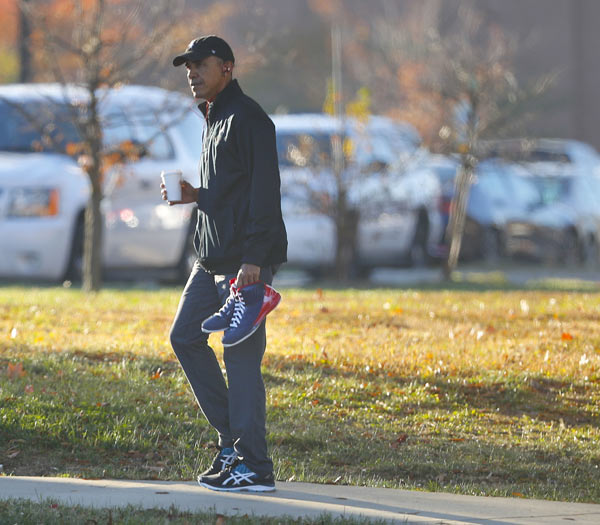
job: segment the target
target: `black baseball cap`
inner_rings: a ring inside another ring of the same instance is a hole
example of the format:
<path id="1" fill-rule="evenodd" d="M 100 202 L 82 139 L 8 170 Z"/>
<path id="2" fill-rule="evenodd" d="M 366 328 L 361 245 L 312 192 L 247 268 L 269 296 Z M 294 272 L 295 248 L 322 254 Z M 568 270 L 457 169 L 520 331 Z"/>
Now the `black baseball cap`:
<path id="1" fill-rule="evenodd" d="M 173 66 L 179 66 L 187 61 L 193 61 L 200 60 L 208 56 L 215 56 L 220 58 L 225 61 L 235 61 L 231 47 L 221 38 L 214 35 L 210 35 L 193 39 L 187 47 L 184 53 L 173 58 Z"/>

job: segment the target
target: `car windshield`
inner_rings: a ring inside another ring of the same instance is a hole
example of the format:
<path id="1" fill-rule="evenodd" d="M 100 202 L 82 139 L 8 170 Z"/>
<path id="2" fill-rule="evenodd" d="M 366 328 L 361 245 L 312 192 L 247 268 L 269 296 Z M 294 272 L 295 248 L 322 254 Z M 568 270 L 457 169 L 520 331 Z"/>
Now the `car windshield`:
<path id="1" fill-rule="evenodd" d="M 327 166 L 331 165 L 332 151 L 332 135 L 325 133 L 316 133 L 278 132 L 276 137 L 279 163 L 281 167 L 304 167 Z"/>
<path id="2" fill-rule="evenodd" d="M 75 143 L 79 141 L 78 134 L 67 113 L 67 108 L 48 102 L 29 102 L 25 105 L 11 103 L 0 99 L 0 151 L 21 152 L 55 152 L 64 153 L 68 143 Z"/>
<path id="3" fill-rule="evenodd" d="M 545 163 L 549 163 L 570 164 L 572 161 L 569 155 L 563 152 L 552 151 L 541 149 L 523 149 L 521 150 L 493 150 L 488 157 L 493 158 L 500 158 L 514 162 L 523 163 L 536 163 L 540 162 Z"/>
<path id="4" fill-rule="evenodd" d="M 534 179 L 534 182 L 540 192 L 542 204 L 546 205 L 562 201 L 568 196 L 571 185 L 571 180 L 567 178 L 551 177 L 539 177 Z"/>

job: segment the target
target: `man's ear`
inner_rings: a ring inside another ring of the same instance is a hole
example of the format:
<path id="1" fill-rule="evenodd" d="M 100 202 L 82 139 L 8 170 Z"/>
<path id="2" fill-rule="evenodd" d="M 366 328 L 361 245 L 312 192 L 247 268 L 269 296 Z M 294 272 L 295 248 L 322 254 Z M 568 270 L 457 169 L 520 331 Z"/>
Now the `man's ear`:
<path id="1" fill-rule="evenodd" d="M 226 61 L 228 62 L 224 62 L 223 67 L 223 73 L 225 74 L 231 72 L 233 68 L 233 63 L 230 61 Z"/>

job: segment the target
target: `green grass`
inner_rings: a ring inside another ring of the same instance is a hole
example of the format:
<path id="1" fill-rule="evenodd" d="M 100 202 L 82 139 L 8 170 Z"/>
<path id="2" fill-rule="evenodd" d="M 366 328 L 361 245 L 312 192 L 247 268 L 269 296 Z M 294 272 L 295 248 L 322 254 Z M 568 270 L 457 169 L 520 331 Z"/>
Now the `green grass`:
<path id="1" fill-rule="evenodd" d="M 594 292 L 537 291 L 385 290 L 289 290 L 268 323 L 269 346 L 263 363 L 268 399 L 268 437 L 277 479 L 415 489 L 472 494 L 600 502 L 600 295 Z M 0 461 L 6 474 L 177 480 L 192 480 L 214 454 L 215 435 L 200 414 L 168 342 L 168 330 L 179 299 L 180 289 L 138 290 L 107 290 L 88 296 L 75 289 L 0 287 Z M 219 356 L 222 351 L 217 334 L 210 339 Z"/>
<path id="2" fill-rule="evenodd" d="M 145 509 L 135 506 L 107 509 L 101 509 L 78 506 L 70 506 L 48 498 L 38 502 L 20 499 L 0 500 L 0 521 L 7 524 L 17 523 L 21 525 L 71 525 L 90 524 L 151 525 L 192 525 L 281 525 L 286 524 L 309 525 L 383 525 L 385 521 L 356 518 L 335 518 L 325 514 L 317 518 L 300 518 L 284 517 L 272 518 L 264 516 L 224 516 L 211 512 L 197 512 L 181 511 L 173 507 L 169 509 Z"/>

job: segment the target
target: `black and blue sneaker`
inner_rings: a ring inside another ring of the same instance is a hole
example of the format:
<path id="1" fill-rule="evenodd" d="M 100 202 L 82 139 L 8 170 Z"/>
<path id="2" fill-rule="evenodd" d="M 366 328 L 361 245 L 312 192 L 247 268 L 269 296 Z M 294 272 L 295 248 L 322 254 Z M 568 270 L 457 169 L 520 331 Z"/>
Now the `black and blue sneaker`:
<path id="1" fill-rule="evenodd" d="M 235 300 L 234 311 L 229 326 L 225 331 L 222 341 L 223 347 L 230 347 L 238 344 L 251 336 L 257 330 L 264 319 L 271 311 L 277 307 L 281 299 L 281 295 L 271 286 L 260 281 L 242 287 L 237 289 Z"/>
<path id="2" fill-rule="evenodd" d="M 225 447 L 223 448 L 219 447 L 219 450 L 214 458 L 210 467 L 202 473 L 198 475 L 198 482 L 202 482 L 204 478 L 218 474 L 235 463 L 238 458 L 237 454 L 233 448 L 229 447 Z"/>
<path id="3" fill-rule="evenodd" d="M 251 470 L 242 462 L 238 461 L 233 465 L 228 467 L 218 474 L 207 476 L 198 481 L 200 485 L 211 490 L 233 492 L 241 491 L 268 492 L 275 490 L 275 483 L 273 474 L 261 476 Z"/>
<path id="4" fill-rule="evenodd" d="M 234 278 L 230 280 L 230 293 L 224 304 L 219 311 L 204 320 L 201 326 L 202 331 L 206 333 L 220 332 L 226 330 L 230 325 L 231 320 L 234 313 L 234 308 L 236 299 L 237 291 L 235 284 L 236 279 Z"/>

